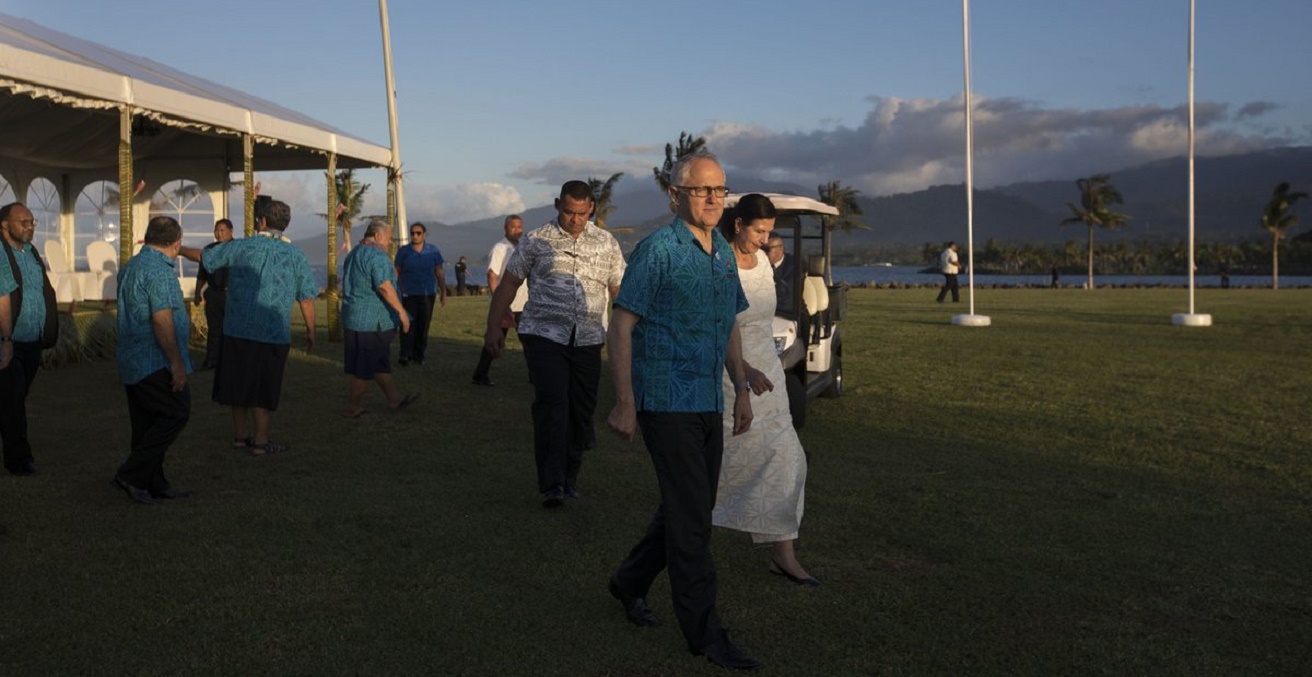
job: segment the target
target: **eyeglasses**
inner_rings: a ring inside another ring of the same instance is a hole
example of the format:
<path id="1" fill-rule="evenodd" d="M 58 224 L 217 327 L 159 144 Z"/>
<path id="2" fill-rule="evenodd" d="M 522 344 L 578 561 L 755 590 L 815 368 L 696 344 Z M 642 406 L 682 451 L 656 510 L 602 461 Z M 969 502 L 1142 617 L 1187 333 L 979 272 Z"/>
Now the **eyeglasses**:
<path id="1" fill-rule="evenodd" d="M 684 190 L 694 197 L 706 197 L 713 194 L 716 198 L 724 198 L 731 190 L 726 186 L 675 186 L 676 189 Z"/>
<path id="2" fill-rule="evenodd" d="M 425 232 L 421 231 L 411 231 L 410 234 L 412 237 L 416 237 L 423 236 Z"/>
<path id="3" fill-rule="evenodd" d="M 16 223 L 22 226 L 34 226 L 38 225 L 38 220 L 34 219 L 12 219 L 7 221 L 11 223 Z"/>

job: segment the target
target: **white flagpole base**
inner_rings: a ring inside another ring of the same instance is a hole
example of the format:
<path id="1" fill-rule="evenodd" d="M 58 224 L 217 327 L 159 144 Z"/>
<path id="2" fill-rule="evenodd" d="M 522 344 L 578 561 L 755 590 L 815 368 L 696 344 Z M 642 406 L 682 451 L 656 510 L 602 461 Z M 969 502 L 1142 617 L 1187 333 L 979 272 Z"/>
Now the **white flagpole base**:
<path id="1" fill-rule="evenodd" d="M 951 322 L 953 325 L 971 327 L 985 327 L 990 326 L 991 322 L 990 316 L 970 314 L 959 314 L 952 317 Z"/>
<path id="2" fill-rule="evenodd" d="M 1198 327 L 1207 327 L 1212 326 L 1212 316 L 1209 314 L 1198 314 L 1178 313 L 1172 315 L 1172 322 L 1175 326 Z"/>

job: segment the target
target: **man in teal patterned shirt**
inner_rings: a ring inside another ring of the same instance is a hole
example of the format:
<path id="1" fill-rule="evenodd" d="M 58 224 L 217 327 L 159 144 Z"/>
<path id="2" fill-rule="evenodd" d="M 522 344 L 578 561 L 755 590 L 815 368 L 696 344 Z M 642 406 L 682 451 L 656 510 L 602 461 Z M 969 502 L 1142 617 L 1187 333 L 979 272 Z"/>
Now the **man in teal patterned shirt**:
<path id="1" fill-rule="evenodd" d="M 13 270 L 8 254 L 0 253 L 0 439 L 3 443 L 4 466 L 11 473 L 20 477 L 36 473 L 29 439 L 25 403 L 39 368 L 42 336 L 47 314 L 56 312 L 56 308 L 47 308 L 43 289 L 44 269 L 31 242 L 35 231 L 36 221 L 31 211 L 19 202 L 0 207 L 0 233 L 5 248 L 11 251 L 18 270 Z"/>
<path id="2" fill-rule="evenodd" d="M 131 428 L 131 452 L 115 475 L 114 482 L 134 500 L 150 505 L 159 500 L 189 498 L 190 492 L 172 488 L 163 471 L 164 455 L 189 421 L 191 398 L 187 375 L 192 371 L 188 350 L 189 320 L 175 265 L 181 247 L 182 229 L 172 217 L 160 216 L 151 219 L 147 227 L 143 248 L 121 270 L 118 282 L 118 336 L 117 359 L 120 377 L 126 391 Z"/>
<path id="3" fill-rule="evenodd" d="M 343 417 L 356 418 L 366 412 L 361 403 L 370 380 L 377 383 L 387 399 L 390 409 L 398 410 L 414 402 L 418 397 L 417 392 L 401 396 L 394 384 L 390 359 L 390 345 L 399 325 L 403 334 L 412 330 L 412 322 L 397 292 L 397 274 L 387 251 L 392 239 L 392 227 L 384 221 L 375 219 L 367 227 L 359 246 L 350 251 L 343 263 L 341 321 L 344 332 L 344 370 L 350 377 L 347 405 L 343 412 Z"/>
<path id="4" fill-rule="evenodd" d="M 231 241 L 203 251 L 199 259 L 209 271 L 229 267 L 228 304 L 224 320 L 224 337 L 219 367 L 215 376 L 213 398 L 215 402 L 232 407 L 234 447 L 248 449 L 255 455 L 288 450 L 289 446 L 269 440 L 270 413 L 279 406 L 283 374 L 290 346 L 291 305 L 298 302 L 306 327 L 306 351 L 312 351 L 315 340 L 314 302 L 318 289 L 306 257 L 283 233 L 291 221 L 290 207 L 283 202 L 272 200 L 267 203 L 258 218 L 258 232 L 252 237 Z M 248 433 L 248 411 L 253 422 L 253 433 Z"/>
<path id="5" fill-rule="evenodd" d="M 695 154 L 681 159 L 671 170 L 669 195 L 676 220 L 641 241 L 630 257 L 609 329 L 608 345 L 616 403 L 607 421 L 616 432 L 630 441 L 639 426 L 657 476 L 662 500 L 643 538 L 632 549 L 609 583 L 610 593 L 620 601 L 629 620 L 642 628 L 659 624 L 644 598 L 657 575 L 667 567 L 674 611 L 690 651 L 722 667 L 751 670 L 761 665 L 730 640 L 719 619 L 716 607 L 716 577 L 710 552 L 711 522 L 723 453 L 722 372 L 726 368 L 736 384 L 733 435 L 748 430 L 753 416 L 735 316 L 749 306 L 740 284 L 733 250 L 716 228 L 724 209 L 725 174 L 718 160 L 710 154 Z"/>

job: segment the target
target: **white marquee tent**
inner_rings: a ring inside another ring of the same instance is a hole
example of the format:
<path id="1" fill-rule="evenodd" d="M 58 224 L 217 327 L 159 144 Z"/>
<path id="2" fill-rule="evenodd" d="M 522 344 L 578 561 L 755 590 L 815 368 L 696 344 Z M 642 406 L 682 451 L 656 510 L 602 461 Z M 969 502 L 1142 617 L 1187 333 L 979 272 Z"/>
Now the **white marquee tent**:
<path id="1" fill-rule="evenodd" d="M 393 150 L 357 138 L 274 103 L 93 42 L 55 31 L 27 20 L 0 14 L 0 202 L 23 201 L 35 212 L 57 216 L 58 223 L 41 224 L 68 261 L 85 261 L 83 240 L 117 239 L 120 263 L 126 261 L 150 214 L 153 190 L 182 178 L 191 194 L 207 196 L 215 219 L 228 215 L 228 191 L 233 173 L 244 173 L 246 229 L 252 227 L 253 171 L 318 170 L 389 166 Z M 118 233 L 101 234 L 73 232 L 80 197 L 95 185 L 106 198 L 95 205 L 104 217 L 107 205 L 116 212 Z M 338 202 L 330 180 L 326 214 Z M 134 195 L 132 200 L 118 200 L 118 195 Z"/>

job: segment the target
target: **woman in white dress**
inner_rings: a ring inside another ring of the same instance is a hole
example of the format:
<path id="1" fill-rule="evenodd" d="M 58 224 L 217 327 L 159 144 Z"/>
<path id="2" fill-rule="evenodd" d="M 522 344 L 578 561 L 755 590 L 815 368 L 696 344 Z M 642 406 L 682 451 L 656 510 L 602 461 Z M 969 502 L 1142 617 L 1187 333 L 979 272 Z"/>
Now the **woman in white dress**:
<path id="1" fill-rule="evenodd" d="M 750 534 L 754 543 L 770 545 L 770 572 L 802 585 L 819 586 L 820 582 L 809 574 L 796 558 L 794 546 L 803 512 L 807 462 L 791 419 L 783 369 L 775 349 L 771 328 L 776 306 L 776 292 L 772 265 L 763 249 L 774 227 L 776 211 L 769 199 L 756 193 L 743 196 L 734 209 L 727 210 L 719 226 L 735 252 L 741 283 L 750 307 L 738 315 L 743 354 L 752 391 L 753 423 L 748 431 L 734 437 L 732 411 L 725 418 L 724 453 L 712 523 Z M 733 402 L 735 386 L 726 371 L 723 378 L 725 401 Z"/>

